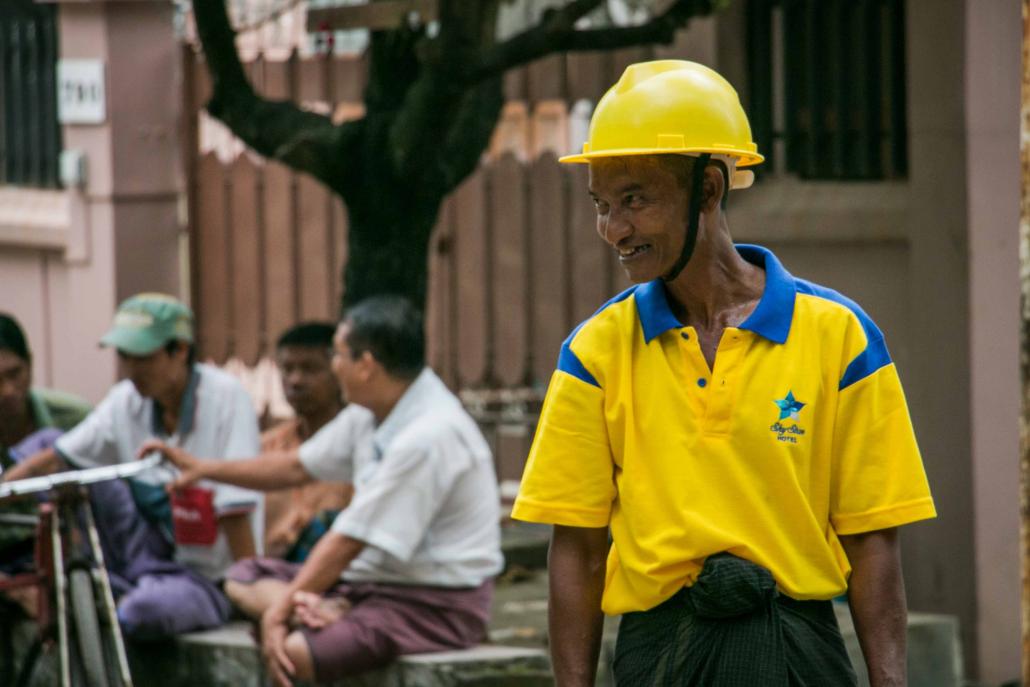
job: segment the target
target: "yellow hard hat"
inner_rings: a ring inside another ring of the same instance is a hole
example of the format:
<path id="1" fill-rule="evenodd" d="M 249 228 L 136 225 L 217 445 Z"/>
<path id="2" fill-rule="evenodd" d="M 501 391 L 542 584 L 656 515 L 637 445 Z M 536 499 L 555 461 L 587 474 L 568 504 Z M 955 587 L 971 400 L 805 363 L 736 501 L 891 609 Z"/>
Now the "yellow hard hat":
<path id="1" fill-rule="evenodd" d="M 753 175 L 749 172 L 734 172 L 734 168 L 759 164 L 764 160 L 752 138 L 750 126 L 735 89 L 715 71 L 698 63 L 681 60 L 659 60 L 629 65 L 619 80 L 600 100 L 591 119 L 588 137 L 581 153 L 559 158 L 563 163 L 585 163 L 598 158 L 629 155 L 672 154 L 694 155 L 707 153 L 726 162 L 733 177 L 731 186 L 738 188 L 749 186 Z"/>

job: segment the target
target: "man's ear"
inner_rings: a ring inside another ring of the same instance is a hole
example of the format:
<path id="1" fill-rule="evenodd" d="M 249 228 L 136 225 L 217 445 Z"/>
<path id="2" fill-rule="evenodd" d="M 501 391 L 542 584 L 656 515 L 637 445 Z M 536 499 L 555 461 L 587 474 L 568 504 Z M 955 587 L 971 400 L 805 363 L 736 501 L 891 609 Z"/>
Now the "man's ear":
<path id="1" fill-rule="evenodd" d="M 711 164 L 705 167 L 704 174 L 702 201 L 702 211 L 710 211 L 719 206 L 727 190 L 725 177 L 719 165 Z"/>
<path id="2" fill-rule="evenodd" d="M 381 367 L 380 365 L 370 351 L 366 350 L 362 352 L 357 361 L 359 363 L 362 374 L 366 380 L 371 377 L 377 369 Z"/>

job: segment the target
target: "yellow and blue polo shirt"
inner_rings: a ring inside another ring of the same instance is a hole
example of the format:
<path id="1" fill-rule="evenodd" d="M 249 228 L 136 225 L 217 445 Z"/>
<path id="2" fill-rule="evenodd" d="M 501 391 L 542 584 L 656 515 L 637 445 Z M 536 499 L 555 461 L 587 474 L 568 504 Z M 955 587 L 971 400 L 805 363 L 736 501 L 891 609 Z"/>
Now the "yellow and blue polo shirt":
<path id="1" fill-rule="evenodd" d="M 850 567 L 838 537 L 892 527 L 936 516 L 899 377 L 878 329 L 857 304 L 834 291 L 791 276 L 768 249 L 739 244 L 738 253 L 766 271 L 766 285 L 758 306 L 741 325 L 724 330 L 712 371 L 705 362 L 693 327 L 683 326 L 672 313 L 661 280 L 638 285 L 615 297 L 575 330 L 564 343 L 546 397 L 513 513 L 519 520 L 582 527 L 610 527 L 612 537 L 602 607 L 608 615 L 650 609 L 695 581 L 705 557 L 725 550 L 770 569 L 782 592 L 796 599 L 829 599 L 846 591 Z"/>

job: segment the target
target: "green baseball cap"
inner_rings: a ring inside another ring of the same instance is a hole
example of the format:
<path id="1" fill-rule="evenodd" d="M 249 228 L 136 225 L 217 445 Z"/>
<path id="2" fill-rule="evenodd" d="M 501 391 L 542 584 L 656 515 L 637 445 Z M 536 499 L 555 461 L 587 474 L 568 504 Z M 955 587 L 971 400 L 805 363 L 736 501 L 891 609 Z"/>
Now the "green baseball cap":
<path id="1" fill-rule="evenodd" d="M 170 341 L 178 340 L 190 343 L 194 342 L 194 316 L 189 307 L 174 297 L 158 293 L 141 293 L 127 299 L 118 308 L 111 328 L 100 341 L 101 346 L 112 347 L 131 355 L 142 356 L 151 355 Z"/>

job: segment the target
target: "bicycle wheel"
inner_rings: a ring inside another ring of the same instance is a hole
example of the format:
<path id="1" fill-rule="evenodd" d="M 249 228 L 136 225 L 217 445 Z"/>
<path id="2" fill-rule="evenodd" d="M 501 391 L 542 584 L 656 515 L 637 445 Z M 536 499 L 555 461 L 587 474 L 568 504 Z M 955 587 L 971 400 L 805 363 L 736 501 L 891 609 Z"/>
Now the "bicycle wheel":
<path id="1" fill-rule="evenodd" d="M 77 567 L 69 572 L 69 586 L 75 633 L 82 668 L 88 687 L 109 687 L 109 682 L 105 665 L 103 643 L 98 620 L 97 607 L 94 594 L 94 586 L 89 570 Z"/>
<path id="2" fill-rule="evenodd" d="M 33 683 L 33 679 L 36 672 L 37 664 L 40 660 L 42 654 L 43 640 L 37 637 L 33 641 L 29 648 L 28 652 L 24 657 L 17 678 L 13 683 L 17 687 L 30 687 Z"/>

